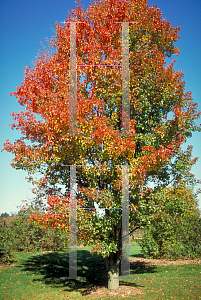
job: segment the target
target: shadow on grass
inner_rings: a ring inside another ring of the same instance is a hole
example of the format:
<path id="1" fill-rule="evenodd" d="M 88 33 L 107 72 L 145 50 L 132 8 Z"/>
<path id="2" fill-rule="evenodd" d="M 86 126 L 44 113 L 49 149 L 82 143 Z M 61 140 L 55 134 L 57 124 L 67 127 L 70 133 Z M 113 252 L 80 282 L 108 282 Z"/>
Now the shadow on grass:
<path id="1" fill-rule="evenodd" d="M 130 255 L 130 257 L 136 259 L 130 263 L 130 274 L 136 274 L 151 273 L 155 273 L 156 271 L 156 266 L 151 265 L 145 262 L 140 260 L 140 258 L 145 258 L 144 254 L 141 253 L 141 249 L 138 243 L 132 243 L 131 246 L 133 248 L 132 251 L 133 255 Z"/>
<path id="2" fill-rule="evenodd" d="M 156 266 L 148 264 L 148 263 L 136 260 L 136 262 L 131 262 L 130 265 L 130 273 L 131 275 L 138 274 L 151 273 L 155 273 L 156 271 Z"/>
<path id="3" fill-rule="evenodd" d="M 28 260 L 22 262 L 23 271 L 28 271 L 41 276 L 35 281 L 39 281 L 56 288 L 62 288 L 68 292 L 75 291 L 80 291 L 87 288 L 87 291 L 93 290 L 94 286 L 107 286 L 107 273 L 105 265 L 102 257 L 97 255 L 91 255 L 89 250 L 81 249 L 77 249 L 77 277 L 86 277 L 86 279 L 76 278 L 78 279 L 60 279 L 63 277 L 69 277 L 69 256 L 67 251 L 59 252 L 44 253 L 36 255 L 31 256 Z M 146 266 L 145 264 L 136 266 L 131 262 L 130 271 L 131 276 L 135 274 L 144 273 L 150 273 L 154 272 L 154 267 Z M 123 282 L 124 285 L 139 287 L 136 283 L 132 282 Z"/>
<path id="4" fill-rule="evenodd" d="M 139 254 L 131 255 L 131 257 L 134 257 L 139 258 L 137 257 L 141 258 L 145 258 L 144 254 L 138 253 Z"/>
<path id="5" fill-rule="evenodd" d="M 22 263 L 23 271 L 27 271 L 32 272 L 35 274 L 42 275 L 41 279 L 36 279 L 37 281 L 41 281 L 46 284 L 51 286 L 60 288 L 64 286 L 64 290 L 69 291 L 77 291 L 81 290 L 85 288 L 91 288 L 95 285 L 100 286 L 106 286 L 107 282 L 107 274 L 105 266 L 103 260 L 100 256 L 94 255 L 92 256 L 88 250 L 83 250 L 77 249 L 77 277 L 86 277 L 86 279 L 62 279 L 62 277 L 69 277 L 69 256 L 67 251 L 60 252 L 44 253 L 37 255 L 33 255 L 27 260 Z"/>

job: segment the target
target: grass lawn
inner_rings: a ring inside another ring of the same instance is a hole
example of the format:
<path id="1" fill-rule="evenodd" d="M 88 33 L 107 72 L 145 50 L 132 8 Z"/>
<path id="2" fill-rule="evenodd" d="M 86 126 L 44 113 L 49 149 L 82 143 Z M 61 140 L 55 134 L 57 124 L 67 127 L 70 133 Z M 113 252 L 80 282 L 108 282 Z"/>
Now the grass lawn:
<path id="1" fill-rule="evenodd" d="M 57 252 L 17 253 L 13 253 L 16 261 L 14 266 L 2 268 L 0 270 L 0 299 L 24 300 L 35 299 L 78 299 L 91 299 L 90 295 L 86 296 L 82 295 L 81 291 L 94 285 L 105 285 L 106 271 L 101 258 L 95 255 L 93 256 L 89 253 L 90 247 L 78 248 L 77 254 L 78 258 L 78 276 L 87 278 L 86 279 L 72 280 L 61 280 L 60 277 L 68 276 L 68 251 Z M 128 299 L 192 299 L 194 300 L 201 299 L 201 264 L 174 265 L 162 266 L 161 265 L 153 266 L 144 264 L 136 267 L 131 265 L 130 272 L 130 279 L 124 280 L 120 279 L 120 285 L 134 286 L 141 289 L 143 294 L 125 298 Z M 136 243 L 131 243 L 130 253 L 131 257 L 140 256 L 140 248 Z M 101 298 L 92 298 L 95 299 L 126 299 L 120 296 L 115 298 L 105 296 Z"/>

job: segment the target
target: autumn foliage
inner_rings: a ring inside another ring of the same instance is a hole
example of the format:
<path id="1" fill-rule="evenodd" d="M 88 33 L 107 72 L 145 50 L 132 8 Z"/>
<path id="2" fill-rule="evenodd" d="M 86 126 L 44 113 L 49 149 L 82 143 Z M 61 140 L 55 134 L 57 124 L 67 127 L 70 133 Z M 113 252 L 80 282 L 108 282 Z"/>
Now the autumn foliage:
<path id="1" fill-rule="evenodd" d="M 69 227 L 70 176 L 69 165 L 77 165 L 77 181 L 78 187 L 77 212 L 78 239 L 93 246 L 92 251 L 107 256 L 120 250 L 121 240 L 121 200 L 122 178 L 121 165 L 129 165 L 130 193 L 130 227 L 132 232 L 136 227 L 137 201 L 152 190 L 148 188 L 148 182 L 153 179 L 156 183 L 161 181 L 160 174 L 180 150 L 182 144 L 193 132 L 200 129 L 195 122 L 200 115 L 197 109 L 197 104 L 192 101 L 191 92 L 185 93 L 185 84 L 182 71 L 174 71 L 175 59 L 167 66 L 166 58 L 179 54 L 179 49 L 173 44 L 179 39 L 179 28 L 172 27 L 169 21 L 163 19 L 161 11 L 156 7 L 149 7 L 146 0 L 107 0 L 94 2 L 85 13 L 80 4 L 68 16 L 63 25 L 56 23 L 56 36 L 49 41 L 49 50 L 39 55 L 33 67 L 25 68 L 24 81 L 12 95 L 16 96 L 18 103 L 24 108 L 18 113 L 12 113 L 15 122 L 10 127 L 21 132 L 22 137 L 13 143 L 7 140 L 3 149 L 16 155 L 11 165 L 17 169 L 23 169 L 29 172 L 28 178 L 35 186 L 34 190 L 39 210 L 32 218 L 47 226 L 60 227 L 68 231 Z M 122 135 L 122 22 L 129 22 L 130 64 L 129 100 L 130 104 L 130 135 Z M 70 21 L 76 21 L 77 79 L 77 136 L 70 136 L 69 129 Z M 94 200 L 102 207 L 108 207 L 107 213 L 103 219 L 99 219 L 95 211 L 85 209 L 94 207 Z M 40 179 L 34 179 L 33 174 L 39 171 L 41 175 Z"/>

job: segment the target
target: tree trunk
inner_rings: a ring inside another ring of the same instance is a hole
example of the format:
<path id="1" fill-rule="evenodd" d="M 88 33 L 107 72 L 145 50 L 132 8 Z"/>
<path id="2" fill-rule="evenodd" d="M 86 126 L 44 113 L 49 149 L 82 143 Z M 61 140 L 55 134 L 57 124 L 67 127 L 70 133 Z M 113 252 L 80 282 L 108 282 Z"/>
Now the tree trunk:
<path id="1" fill-rule="evenodd" d="M 108 276 L 108 289 L 113 290 L 115 290 L 119 288 L 119 264 L 120 260 L 119 255 L 119 251 L 116 253 L 111 252 L 109 257 L 105 257 L 104 260 L 106 265 Z"/>

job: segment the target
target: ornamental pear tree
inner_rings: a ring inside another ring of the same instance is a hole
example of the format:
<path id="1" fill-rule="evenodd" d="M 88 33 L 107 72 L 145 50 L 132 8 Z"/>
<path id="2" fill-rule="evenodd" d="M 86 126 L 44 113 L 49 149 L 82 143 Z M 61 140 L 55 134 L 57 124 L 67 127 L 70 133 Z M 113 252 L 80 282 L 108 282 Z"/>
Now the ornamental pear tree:
<path id="1" fill-rule="evenodd" d="M 182 71 L 174 71 L 175 59 L 168 66 L 165 59 L 179 54 L 179 50 L 174 44 L 179 38 L 179 28 L 172 27 L 169 21 L 163 19 L 161 11 L 156 7 L 149 7 L 146 0 L 106 0 L 96 1 L 85 12 L 80 4 L 67 17 L 63 24 L 56 23 L 56 35 L 49 42 L 49 49 L 44 50 L 37 58 L 33 68 L 26 67 L 23 82 L 12 95 L 16 96 L 18 102 L 23 108 L 19 113 L 12 113 L 15 122 L 10 125 L 12 129 L 20 130 L 22 137 L 13 143 L 7 140 L 3 149 L 15 155 L 11 165 L 17 169 L 22 169 L 28 172 L 27 179 L 34 184 L 35 203 L 39 210 L 31 218 L 47 226 L 59 227 L 68 232 L 70 228 L 70 202 L 71 194 L 70 171 L 72 166 L 76 166 L 76 212 L 77 240 L 92 246 L 91 252 L 103 255 L 108 272 L 108 289 L 119 289 L 119 264 L 121 259 L 122 223 L 122 192 L 124 179 L 129 177 L 129 219 L 130 233 L 137 228 L 136 218 L 139 199 L 152 190 L 148 188 L 150 179 L 160 180 L 160 174 L 170 162 L 193 131 L 200 130 L 195 121 L 201 115 L 197 110 L 197 104 L 192 101 L 191 92 L 185 93 L 185 84 Z M 95 211 L 95 205 L 106 210 L 100 215 Z M 143 214 L 139 214 L 137 218 L 143 220 Z M 126 178 L 121 170 L 127 170 Z M 40 177 L 33 176 L 39 173 Z"/>

